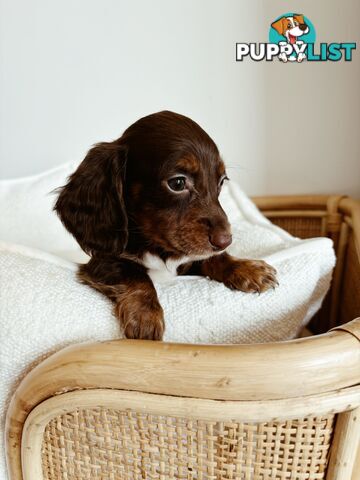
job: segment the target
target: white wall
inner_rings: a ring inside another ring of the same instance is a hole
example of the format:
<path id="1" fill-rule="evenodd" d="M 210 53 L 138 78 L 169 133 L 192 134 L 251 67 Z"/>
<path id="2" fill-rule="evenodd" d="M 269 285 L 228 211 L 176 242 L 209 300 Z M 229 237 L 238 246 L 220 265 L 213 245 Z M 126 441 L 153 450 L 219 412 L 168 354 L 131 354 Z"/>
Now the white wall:
<path id="1" fill-rule="evenodd" d="M 249 194 L 317 192 L 341 192 L 360 195 L 359 126 L 359 64 L 357 52 L 353 63 L 288 65 L 277 63 L 235 62 L 235 41 L 266 41 L 270 22 L 284 11 L 283 2 L 260 0 L 126 0 L 0 0 L 0 177 L 16 177 L 34 173 L 67 161 L 81 160 L 90 146 L 97 141 L 115 139 L 131 123 L 143 115 L 166 108 L 191 116 L 203 126 L 216 141 L 229 167 L 230 176 L 238 178 Z M 290 1 L 286 7 L 300 9 L 315 22 L 322 39 L 332 41 L 359 41 L 358 21 L 360 10 L 357 0 L 349 0 L 340 6 L 338 1 L 299 1 L 293 6 Z M 288 120 L 288 114 L 296 116 L 294 122 Z"/>

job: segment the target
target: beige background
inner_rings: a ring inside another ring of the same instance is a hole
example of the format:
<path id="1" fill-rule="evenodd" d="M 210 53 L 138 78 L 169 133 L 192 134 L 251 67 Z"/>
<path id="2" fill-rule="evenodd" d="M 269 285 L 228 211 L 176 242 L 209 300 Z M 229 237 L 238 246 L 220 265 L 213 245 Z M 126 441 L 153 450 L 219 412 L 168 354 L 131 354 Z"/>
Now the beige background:
<path id="1" fill-rule="evenodd" d="M 237 178 L 249 194 L 295 193 L 345 193 L 360 197 L 360 97 L 359 88 L 360 74 L 359 51 L 354 52 L 354 62 L 311 62 L 298 65 L 285 65 L 279 62 L 235 62 L 235 42 L 267 42 L 269 26 L 274 17 L 293 9 L 308 16 L 316 26 L 318 42 L 359 41 L 360 2 L 356 0 L 281 1 L 240 0 L 121 0 L 61 0 L 0 0 L 0 178 L 32 174 L 67 161 L 81 160 L 90 146 L 97 141 L 115 139 L 126 127 L 140 116 L 166 108 L 192 116 L 214 137 L 229 167 L 230 177 Z"/>
<path id="2" fill-rule="evenodd" d="M 298 65 L 283 65 L 277 62 L 266 65 L 265 88 L 266 111 L 265 115 L 266 131 L 266 171 L 264 188 L 266 192 L 293 193 L 308 192 L 340 192 L 360 197 L 360 36 L 357 24 L 360 17 L 360 2 L 356 0 L 335 1 L 311 0 L 292 2 L 274 0 L 266 2 L 265 17 L 272 18 L 284 9 L 284 2 L 291 8 L 300 9 L 315 25 L 317 36 L 317 42 L 358 42 L 358 50 L 354 52 L 353 62 L 311 62 Z"/>

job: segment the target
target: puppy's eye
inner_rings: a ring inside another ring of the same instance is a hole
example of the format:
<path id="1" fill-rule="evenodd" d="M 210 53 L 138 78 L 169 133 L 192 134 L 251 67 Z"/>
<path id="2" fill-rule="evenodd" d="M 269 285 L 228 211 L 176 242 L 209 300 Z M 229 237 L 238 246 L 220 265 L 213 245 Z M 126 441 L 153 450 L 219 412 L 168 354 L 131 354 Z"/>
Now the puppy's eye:
<path id="1" fill-rule="evenodd" d="M 220 180 L 219 183 L 219 188 L 221 188 L 225 180 L 229 180 L 230 179 L 226 176 L 228 175 L 223 175 Z"/>
<path id="2" fill-rule="evenodd" d="M 178 176 L 172 178 L 167 181 L 168 186 L 172 191 L 176 192 L 180 192 L 186 189 L 186 177 L 182 176 Z"/>
<path id="3" fill-rule="evenodd" d="M 291 27 L 291 24 L 289 22 L 287 26 L 290 30 Z"/>

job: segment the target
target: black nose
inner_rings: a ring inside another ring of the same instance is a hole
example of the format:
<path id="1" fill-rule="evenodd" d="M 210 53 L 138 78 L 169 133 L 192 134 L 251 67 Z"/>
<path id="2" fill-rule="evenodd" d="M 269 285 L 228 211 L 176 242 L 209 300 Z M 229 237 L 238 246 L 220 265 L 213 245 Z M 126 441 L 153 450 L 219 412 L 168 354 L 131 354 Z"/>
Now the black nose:
<path id="1" fill-rule="evenodd" d="M 305 24 L 300 24 L 299 26 L 300 30 L 304 31 L 309 27 Z"/>
<path id="2" fill-rule="evenodd" d="M 232 236 L 229 234 L 219 233 L 215 233 L 210 235 L 209 239 L 211 244 L 215 249 L 222 250 L 229 246 L 232 242 Z"/>

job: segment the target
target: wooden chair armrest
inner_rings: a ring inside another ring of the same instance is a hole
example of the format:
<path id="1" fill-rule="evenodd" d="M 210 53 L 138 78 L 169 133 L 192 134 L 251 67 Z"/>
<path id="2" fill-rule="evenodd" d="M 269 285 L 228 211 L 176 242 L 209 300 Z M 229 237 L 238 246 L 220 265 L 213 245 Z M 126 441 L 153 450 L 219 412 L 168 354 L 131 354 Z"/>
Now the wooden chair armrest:
<path id="1" fill-rule="evenodd" d="M 357 318 L 343 325 L 340 325 L 336 327 L 329 331 L 342 331 L 350 333 L 352 335 L 360 342 L 360 317 Z"/>
<path id="2" fill-rule="evenodd" d="M 360 351 L 358 339 L 353 332 L 358 332 L 359 323 L 359 318 L 348 327 L 328 332 L 322 335 L 276 343 L 245 345 L 204 345 L 180 344 L 135 340 L 120 340 L 70 346 L 51 356 L 41 363 L 23 379 L 11 401 L 6 420 L 7 455 L 10 469 L 20 471 L 20 455 L 19 450 L 24 422 L 31 411 L 44 400 L 68 392 L 89 389 L 114 389 L 182 397 L 216 400 L 250 401 L 289 399 L 333 392 L 360 384 Z"/>

